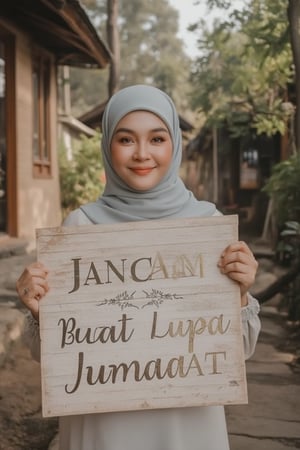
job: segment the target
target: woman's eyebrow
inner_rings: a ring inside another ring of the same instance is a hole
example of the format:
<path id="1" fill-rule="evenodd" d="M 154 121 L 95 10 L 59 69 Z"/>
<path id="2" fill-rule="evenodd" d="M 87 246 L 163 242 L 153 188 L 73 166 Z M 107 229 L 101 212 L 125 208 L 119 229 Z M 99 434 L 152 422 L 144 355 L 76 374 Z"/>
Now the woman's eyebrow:
<path id="1" fill-rule="evenodd" d="M 150 130 L 153 132 L 164 132 L 169 134 L 169 132 L 167 128 L 159 127 L 161 128 L 157 128 Z"/>
<path id="2" fill-rule="evenodd" d="M 133 135 L 134 131 L 133 130 L 126 128 L 117 128 L 119 129 L 115 130 L 114 134 L 125 132 L 126 133 L 132 133 Z"/>
<path id="3" fill-rule="evenodd" d="M 128 128 L 124 128 L 122 127 L 117 129 L 114 134 L 125 132 L 125 133 L 129 133 L 133 134 L 136 132 L 133 130 Z M 155 128 L 148 131 L 152 132 L 164 132 L 169 134 L 169 132 L 167 128 L 159 127 L 160 128 Z"/>

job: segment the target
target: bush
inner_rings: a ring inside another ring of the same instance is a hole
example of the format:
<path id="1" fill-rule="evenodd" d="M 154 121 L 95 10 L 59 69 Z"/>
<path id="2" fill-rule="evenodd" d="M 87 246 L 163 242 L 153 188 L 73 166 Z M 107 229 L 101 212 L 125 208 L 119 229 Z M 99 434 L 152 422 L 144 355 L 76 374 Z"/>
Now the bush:
<path id="1" fill-rule="evenodd" d="M 65 148 L 62 145 L 59 150 L 60 190 L 61 188 L 61 205 L 64 218 L 72 210 L 87 202 L 94 201 L 102 194 L 104 188 L 105 180 L 104 171 L 101 157 L 100 146 L 100 135 L 98 132 L 94 137 L 90 138 L 83 136 L 77 148 L 73 152 L 72 159 L 68 160 Z"/>
<path id="2" fill-rule="evenodd" d="M 279 233 L 276 251 L 276 256 L 279 263 L 288 267 L 293 275 L 293 277 L 284 293 L 284 303 L 288 311 L 288 316 L 289 320 L 296 321 L 300 321 L 300 277 L 299 273 L 300 267 L 300 155 L 294 155 L 288 159 L 274 166 L 271 176 L 264 189 L 270 196 L 273 201 L 273 212 Z"/>
<path id="3" fill-rule="evenodd" d="M 289 266 L 295 275 L 289 284 L 284 296 L 284 304 L 287 308 L 288 312 L 288 319 L 292 321 L 300 321 L 300 223 L 294 221 L 286 222 L 284 230 L 280 234 L 281 238 L 278 245 L 277 250 L 280 262 L 285 265 Z"/>
<path id="4" fill-rule="evenodd" d="M 267 192 L 273 200 L 275 218 L 279 228 L 282 228 L 287 221 L 295 221 L 300 222 L 300 155 L 294 155 L 287 160 L 281 162 L 274 166 L 270 177 L 263 190 Z"/>

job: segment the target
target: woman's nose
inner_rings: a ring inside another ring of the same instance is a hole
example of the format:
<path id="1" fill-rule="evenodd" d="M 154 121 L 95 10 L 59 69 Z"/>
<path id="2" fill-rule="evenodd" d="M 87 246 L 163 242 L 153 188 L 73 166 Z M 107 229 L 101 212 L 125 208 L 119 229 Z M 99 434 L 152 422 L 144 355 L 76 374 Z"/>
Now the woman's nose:
<path id="1" fill-rule="evenodd" d="M 141 161 L 149 159 L 149 153 L 148 148 L 146 143 L 138 143 L 138 144 L 135 149 L 133 156 L 133 157 L 135 160 L 139 160 Z"/>

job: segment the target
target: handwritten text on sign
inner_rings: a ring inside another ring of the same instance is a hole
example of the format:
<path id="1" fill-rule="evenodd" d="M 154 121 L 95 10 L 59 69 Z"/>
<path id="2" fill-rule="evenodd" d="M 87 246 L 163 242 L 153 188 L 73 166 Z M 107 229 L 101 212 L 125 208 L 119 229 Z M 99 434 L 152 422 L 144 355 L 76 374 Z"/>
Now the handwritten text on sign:
<path id="1" fill-rule="evenodd" d="M 229 243 L 237 240 L 237 216 L 220 217 L 141 222 L 122 224 L 43 229 L 37 231 L 39 259 L 49 268 L 50 291 L 41 303 L 40 320 L 43 411 L 44 416 L 68 415 L 98 412 L 239 403 L 245 403 L 247 398 L 240 314 L 240 298 L 238 286 L 220 273 L 217 264 L 220 254 Z"/>

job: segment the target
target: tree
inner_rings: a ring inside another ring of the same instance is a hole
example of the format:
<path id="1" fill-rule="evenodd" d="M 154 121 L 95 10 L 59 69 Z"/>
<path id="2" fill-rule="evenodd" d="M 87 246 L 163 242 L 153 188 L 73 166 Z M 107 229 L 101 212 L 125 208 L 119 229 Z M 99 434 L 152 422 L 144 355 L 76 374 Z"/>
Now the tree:
<path id="1" fill-rule="evenodd" d="M 74 116 L 79 116 L 96 105 L 107 99 L 110 73 L 110 66 L 108 66 L 104 69 L 94 69 L 90 68 L 89 70 L 77 68 L 70 68 L 71 94 L 72 112 Z M 107 4 L 107 0 L 83 0 L 82 4 L 101 38 L 110 48 L 106 38 Z"/>
<path id="2" fill-rule="evenodd" d="M 295 70 L 295 75 L 294 79 L 296 92 L 296 101 L 295 128 L 295 142 L 297 151 L 300 156 L 300 0 L 289 0 L 288 3 L 288 9 L 287 9 L 290 28 L 291 44 L 293 55 L 294 64 Z"/>
<path id="3" fill-rule="evenodd" d="M 216 21 L 212 32 L 202 22 L 200 26 L 204 29 L 199 39 L 199 48 L 201 55 L 196 63 L 193 78 L 195 87 L 194 98 L 194 106 L 199 107 L 204 111 L 211 123 L 218 123 L 226 121 L 233 134 L 246 134 L 253 128 L 259 133 L 264 133 L 272 135 L 278 132 L 285 133 L 287 120 L 292 110 L 286 107 L 286 92 L 287 86 L 293 79 L 293 70 L 286 12 L 286 0 L 275 2 L 271 0 L 252 0 L 240 10 L 234 9 L 225 20 Z M 216 0 L 207 0 L 209 7 L 220 6 L 228 8 L 229 3 Z M 198 23 L 193 29 L 199 29 Z"/>
<path id="4" fill-rule="evenodd" d="M 110 71 L 108 91 L 110 97 L 117 91 L 119 87 L 120 69 L 120 51 L 119 34 L 117 25 L 118 13 L 119 10 L 118 5 L 118 0 L 107 0 L 107 35 L 109 47 L 111 51 L 112 56 L 112 60 L 110 66 Z"/>
<path id="5" fill-rule="evenodd" d="M 83 135 L 78 145 L 73 151 L 73 156 L 71 160 L 68 159 L 66 150 L 62 144 L 59 149 L 59 155 L 61 199 L 61 205 L 64 218 L 71 211 L 83 204 L 91 201 L 95 201 L 103 192 L 105 181 L 103 164 L 99 150 L 99 141 L 102 138 L 98 132 L 93 138 L 88 138 Z"/>
<path id="6" fill-rule="evenodd" d="M 121 60 L 120 67 L 120 87 L 124 87 L 132 84 L 143 83 L 153 84 L 164 90 L 173 97 L 178 107 L 183 110 L 188 108 L 187 94 L 190 88 L 189 80 L 190 66 L 190 60 L 183 50 L 183 42 L 177 37 L 178 25 L 178 12 L 170 6 L 168 0 L 133 0 L 129 1 L 119 0 L 119 15 L 118 24 L 119 28 Z M 99 97 L 95 98 L 95 92 L 102 92 L 103 86 L 103 75 L 101 74 L 102 86 L 98 87 L 100 83 L 98 78 L 98 85 L 96 89 L 94 76 L 91 83 L 86 82 L 90 75 L 85 73 L 86 80 L 82 80 L 86 83 L 80 92 L 77 82 L 82 78 L 81 72 L 76 79 L 72 77 L 73 100 L 76 105 L 82 104 L 82 98 L 89 106 L 94 99 L 93 105 L 101 101 Z M 106 21 L 107 17 L 106 0 L 84 0 L 83 4 L 95 26 L 102 36 L 106 36 Z"/>

